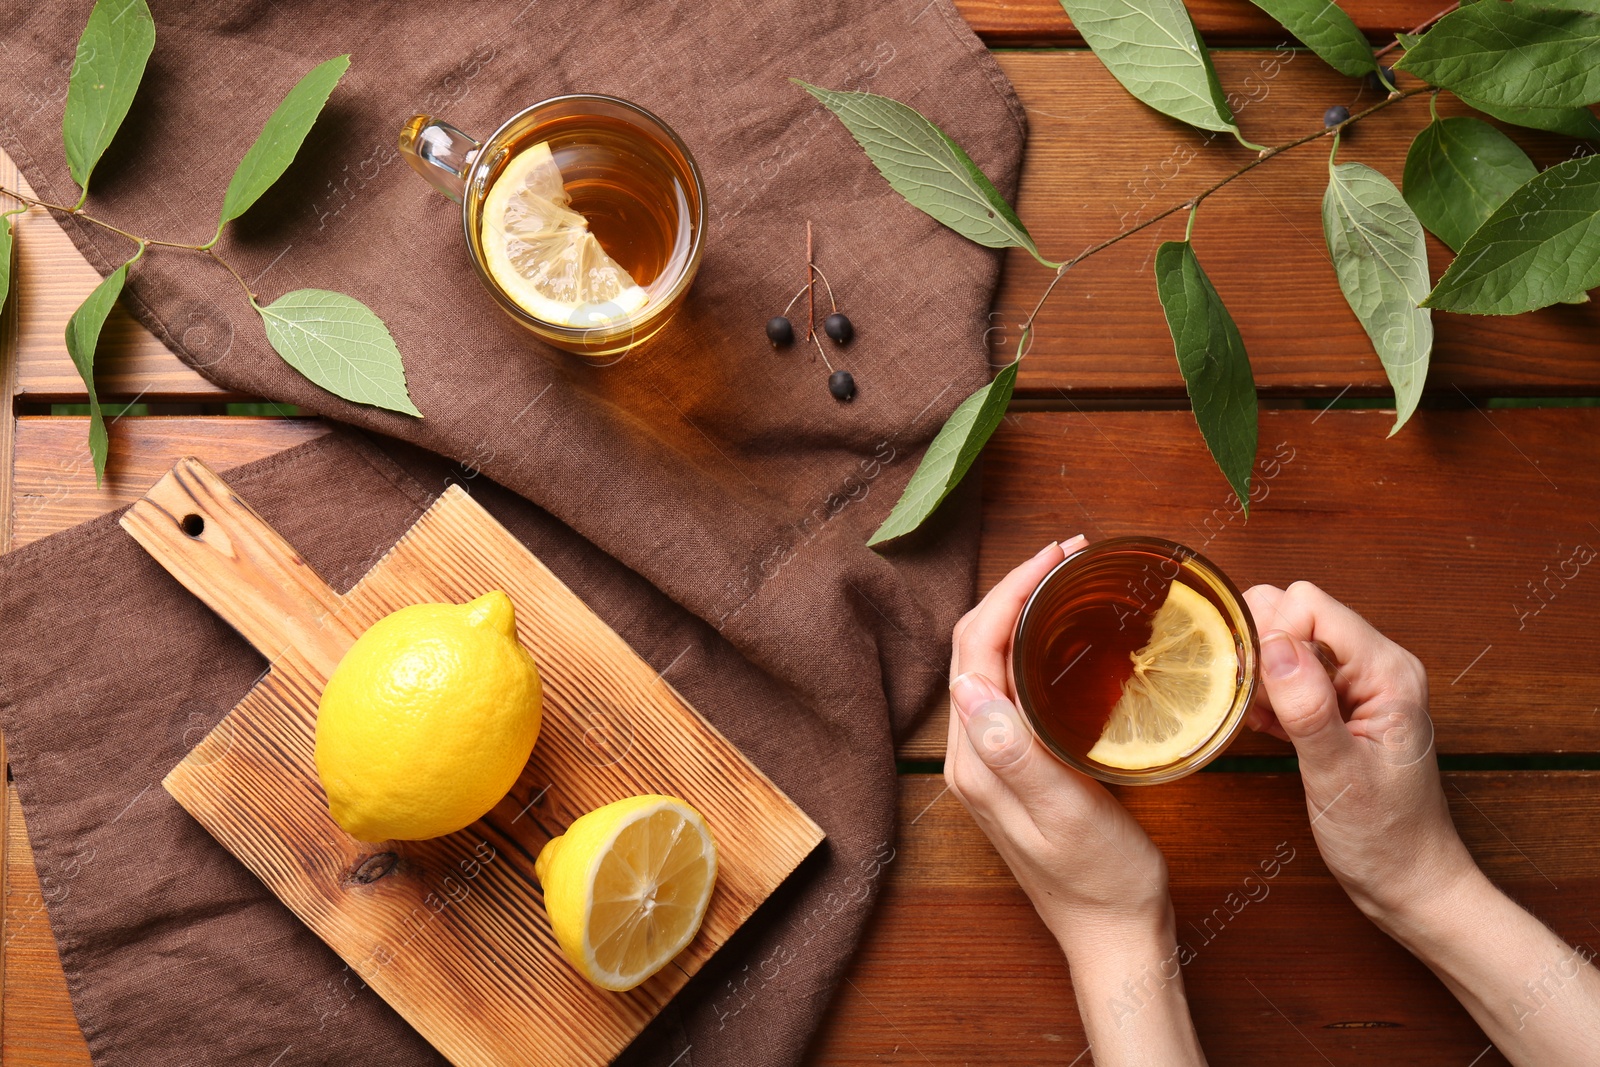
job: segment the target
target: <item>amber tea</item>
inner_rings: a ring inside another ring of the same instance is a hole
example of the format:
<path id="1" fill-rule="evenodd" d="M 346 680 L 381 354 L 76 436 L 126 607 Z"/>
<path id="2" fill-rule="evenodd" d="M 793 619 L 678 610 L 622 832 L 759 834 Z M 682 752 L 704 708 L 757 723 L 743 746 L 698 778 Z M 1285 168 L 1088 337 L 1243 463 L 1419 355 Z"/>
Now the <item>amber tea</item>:
<path id="1" fill-rule="evenodd" d="M 1013 650 L 1013 669 L 1022 708 L 1045 744 L 1066 762 L 1102 780 L 1125 783 L 1168 781 L 1198 769 L 1224 749 L 1243 720 L 1253 689 L 1257 638 L 1248 611 L 1234 586 L 1206 560 L 1183 546 L 1153 538 L 1120 538 L 1097 542 L 1058 565 L 1031 596 L 1018 623 Z"/>
<path id="2" fill-rule="evenodd" d="M 474 265 L 492 294 L 521 324 L 560 347 L 591 356 L 625 352 L 662 329 L 685 296 L 703 251 L 704 188 L 691 154 L 669 127 L 640 107 L 611 97 L 583 94 L 547 100 L 510 120 L 482 145 L 429 116 L 416 116 L 402 132 L 401 146 L 415 167 L 441 189 L 463 201 L 463 224 Z"/>

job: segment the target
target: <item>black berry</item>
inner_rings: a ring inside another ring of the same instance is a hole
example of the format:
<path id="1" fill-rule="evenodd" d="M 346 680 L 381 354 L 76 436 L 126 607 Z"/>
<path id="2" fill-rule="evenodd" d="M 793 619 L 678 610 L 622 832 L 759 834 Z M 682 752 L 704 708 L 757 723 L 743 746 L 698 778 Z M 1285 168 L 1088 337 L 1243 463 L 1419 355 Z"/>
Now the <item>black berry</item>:
<path id="1" fill-rule="evenodd" d="M 852 400 L 856 392 L 855 383 L 853 377 L 848 371 L 839 370 L 832 373 L 829 379 L 828 385 L 831 395 L 837 400 L 844 402 Z"/>
<path id="2" fill-rule="evenodd" d="M 766 335 L 774 347 L 786 347 L 794 342 L 794 331 L 789 319 L 783 316 L 777 316 L 770 319 L 766 325 Z"/>
<path id="3" fill-rule="evenodd" d="M 824 319 L 824 329 L 828 336 L 836 342 L 842 345 L 848 343 L 853 337 L 853 324 L 843 313 L 835 312 Z"/>
<path id="4" fill-rule="evenodd" d="M 1325 127 L 1333 127 L 1345 122 L 1350 118 L 1350 113 L 1347 107 L 1339 104 L 1326 109 L 1324 116 Z"/>
<path id="5" fill-rule="evenodd" d="M 1377 72 L 1372 72 L 1367 75 L 1367 81 L 1370 87 L 1378 91 L 1387 94 L 1396 84 L 1394 67 L 1382 67 L 1381 75 Z"/>

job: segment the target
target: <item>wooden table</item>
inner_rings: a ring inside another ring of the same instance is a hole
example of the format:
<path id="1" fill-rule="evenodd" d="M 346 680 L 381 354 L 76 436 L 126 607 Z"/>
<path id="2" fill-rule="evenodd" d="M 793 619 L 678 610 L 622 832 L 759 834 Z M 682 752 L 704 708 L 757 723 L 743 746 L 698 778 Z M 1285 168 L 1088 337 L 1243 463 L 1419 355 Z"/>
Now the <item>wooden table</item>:
<path id="1" fill-rule="evenodd" d="M 1600 664 L 1591 630 L 1600 614 L 1600 573 L 1553 579 L 1578 544 L 1600 545 L 1600 410 L 1569 398 L 1600 398 L 1600 303 L 1502 319 L 1442 316 L 1425 407 L 1395 439 L 1384 439 L 1393 415 L 1350 400 L 1388 395 L 1382 370 L 1336 287 L 1318 224 L 1327 146 L 1323 141 L 1273 162 L 1206 203 L 1195 244 L 1249 344 L 1262 397 L 1261 454 L 1266 495 L 1248 524 L 1239 517 L 1195 430 L 1154 293 L 1150 262 L 1156 242 L 1181 235 L 1181 214 L 1077 268 L 1044 315 L 1012 409 L 989 452 L 981 565 L 984 588 L 1050 538 L 1160 533 L 1201 548 L 1242 584 L 1314 579 L 1418 654 L 1429 667 L 1446 792 L 1464 837 L 1490 876 L 1571 940 L 1599 947 Z M 1219 768 L 1176 784 L 1122 795 L 1168 856 L 1181 935 L 1197 954 L 1185 977 L 1198 1029 L 1213 1062 L 1487 1064 L 1504 1062 L 1436 979 L 1361 918 L 1319 861 L 1287 747 L 1248 736 Z M 902 746 L 901 834 L 871 929 L 814 1050 L 816 1063 L 1085 1064 L 1083 1035 L 1062 960 L 1022 893 L 941 780 L 944 720 L 936 715 Z M 227 415 L 231 396 L 195 375 L 120 311 L 101 346 L 101 399 L 151 405 L 113 425 L 110 477 L 96 490 L 81 417 L 51 414 L 53 404 L 83 402 L 83 390 L 62 346 L 63 322 L 97 278 L 50 219 L 36 212 L 19 219 L 19 284 L 0 333 L 0 381 L 12 402 L 0 424 L 0 544 L 21 545 L 135 498 L 177 457 L 195 453 L 219 469 L 267 455 L 324 432 L 317 420 Z M 1241 150 L 1202 139 L 1133 102 L 1082 47 L 1054 0 L 961 0 L 1028 107 L 1032 130 L 1019 208 L 1044 250 L 1061 258 L 1193 192 L 1240 165 Z M 6 1065 L 86 1063 L 53 945 L 20 807 L 8 789 L 4 814 L 3 1058 Z M 1376 98 L 1296 49 L 1246 0 L 1192 0 L 1226 87 L 1240 93 L 1246 134 L 1271 145 L 1316 127 L 1326 106 Z M 1421 96 L 1362 123 L 1343 151 L 1398 178 L 1409 135 L 1426 119 Z M 1346 0 L 1344 6 L 1378 42 L 1429 17 L 1441 0 Z M 994 322 L 1016 323 L 1047 277 L 1031 259 L 1009 258 Z M 1541 166 L 1569 154 L 1571 143 L 1516 131 Z M 1243 881 L 1276 857 L 1282 870 L 1249 900 Z M 729 1005 L 782 994 L 751 979 Z M 993 336 L 997 352 L 1015 344 L 1004 325 Z M 1436 274 L 1448 252 L 1429 239 Z M 0 158 L 0 183 L 18 178 Z"/>

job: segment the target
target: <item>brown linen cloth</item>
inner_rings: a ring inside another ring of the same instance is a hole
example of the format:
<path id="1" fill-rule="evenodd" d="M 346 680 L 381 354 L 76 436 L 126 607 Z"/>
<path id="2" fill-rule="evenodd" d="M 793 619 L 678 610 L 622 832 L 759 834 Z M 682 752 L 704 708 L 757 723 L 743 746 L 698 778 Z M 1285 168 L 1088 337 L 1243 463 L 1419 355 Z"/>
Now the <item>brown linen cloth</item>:
<path id="1" fill-rule="evenodd" d="M 785 76 L 906 99 L 945 128 L 1010 196 L 1019 170 L 1024 117 L 1003 76 L 946 0 L 851 5 L 835 0 L 637 4 L 614 1 L 441 5 L 263 2 L 155 9 L 159 39 L 136 106 L 93 181 L 92 210 L 150 236 L 206 238 L 232 168 L 281 94 L 314 62 L 349 50 L 354 62 L 294 167 L 221 244 L 265 303 L 291 288 L 328 287 L 356 295 L 390 324 L 424 421 L 346 404 L 310 385 L 277 360 L 237 285 L 201 256 L 152 251 L 131 273 L 128 299 L 142 321 L 210 379 L 423 446 L 326 441 L 241 470 L 241 490 L 339 587 L 361 574 L 450 477 L 463 481 L 825 828 L 830 840 L 624 1057 L 653 1065 L 789 1063 L 798 1059 L 862 930 L 892 848 L 893 747 L 944 680 L 948 629 L 972 595 L 977 519 L 971 485 L 926 535 L 881 556 L 863 547 L 945 415 L 987 376 L 983 331 L 1000 260 L 907 207 L 875 173 L 845 131 Z M 165 797 L 158 779 L 253 682 L 261 662 L 105 519 L 4 558 L 0 712 L 76 1010 L 99 1064 L 430 1062 L 434 1054 L 368 992 L 356 990 L 333 956 Z M 392 148 L 400 122 L 422 109 L 480 135 L 533 101 L 570 90 L 613 93 L 649 106 L 680 131 L 704 170 L 711 209 L 707 255 L 685 311 L 647 348 L 604 368 L 546 349 L 505 317 L 479 287 L 462 247 L 458 210 L 409 172 Z M 64 70 L 87 8 L 18 4 L 6 13 L 8 77 L 0 88 L 0 140 L 45 200 L 74 200 L 58 145 Z M 770 349 L 760 329 L 804 281 L 803 220 L 815 221 L 818 261 L 857 328 L 855 343 L 829 357 L 854 373 L 861 392 L 849 406 L 830 399 L 815 348 Z M 126 257 L 122 239 L 70 222 L 72 238 L 103 273 Z"/>

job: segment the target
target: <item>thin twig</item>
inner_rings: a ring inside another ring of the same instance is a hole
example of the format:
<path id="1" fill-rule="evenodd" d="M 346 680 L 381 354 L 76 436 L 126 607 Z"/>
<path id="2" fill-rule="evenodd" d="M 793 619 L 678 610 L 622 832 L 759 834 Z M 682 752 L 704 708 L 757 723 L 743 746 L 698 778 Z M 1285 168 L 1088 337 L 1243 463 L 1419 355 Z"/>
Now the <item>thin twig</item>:
<path id="1" fill-rule="evenodd" d="M 256 295 L 234 267 L 217 255 L 214 249 L 206 248 L 203 253 L 222 266 L 236 279 L 244 290 L 251 303 L 255 305 Z"/>
<path id="2" fill-rule="evenodd" d="M 1159 212 L 1147 219 L 1089 247 L 1060 265 L 1021 327 L 1025 338 L 1031 332 L 1033 325 L 1044 304 L 1064 275 L 1079 262 L 1108 248 L 1184 209 L 1191 209 L 1232 182 L 1281 153 L 1325 137 L 1398 101 L 1431 90 L 1430 86 L 1421 86 L 1395 93 L 1333 127 L 1327 127 L 1287 143 L 1264 150 L 1253 160 L 1194 196 Z"/>
<path id="3" fill-rule="evenodd" d="M 22 203 L 61 212 L 122 236 L 136 243 L 139 247 L 136 253 L 128 262 L 128 266 L 140 259 L 149 245 L 176 248 L 203 253 L 227 270 L 241 286 L 253 305 L 257 296 L 235 268 L 216 253 L 210 244 L 196 244 L 144 238 L 75 208 L 55 204 L 0 186 L 0 196 L 10 197 Z"/>
<path id="4" fill-rule="evenodd" d="M 1460 6 L 1459 0 L 1429 18 L 1415 28 L 1411 30 L 1408 36 L 1420 35 L 1437 22 L 1457 10 Z M 1380 59 L 1395 49 L 1399 47 L 1400 43 L 1398 38 L 1374 53 L 1374 59 Z"/>
<path id="5" fill-rule="evenodd" d="M 814 306 L 814 267 L 812 222 L 808 219 L 806 225 L 806 247 L 807 279 L 806 288 L 808 299 L 808 317 L 806 338 L 811 340 L 814 332 L 815 311 Z"/>
<path id="6" fill-rule="evenodd" d="M 828 294 L 831 308 L 835 314 L 838 310 L 836 300 L 834 293 L 831 287 L 831 283 L 820 267 L 813 263 L 812 266 L 812 271 L 824 281 Z"/>
<path id="7" fill-rule="evenodd" d="M 180 248 L 193 251 L 205 251 L 204 246 L 198 244 L 143 238 L 108 222 L 71 207 L 43 201 L 10 189 L 0 186 L 0 195 L 12 198 L 26 204 L 43 207 L 49 210 L 58 211 L 87 222 L 141 244 L 147 245 Z"/>

